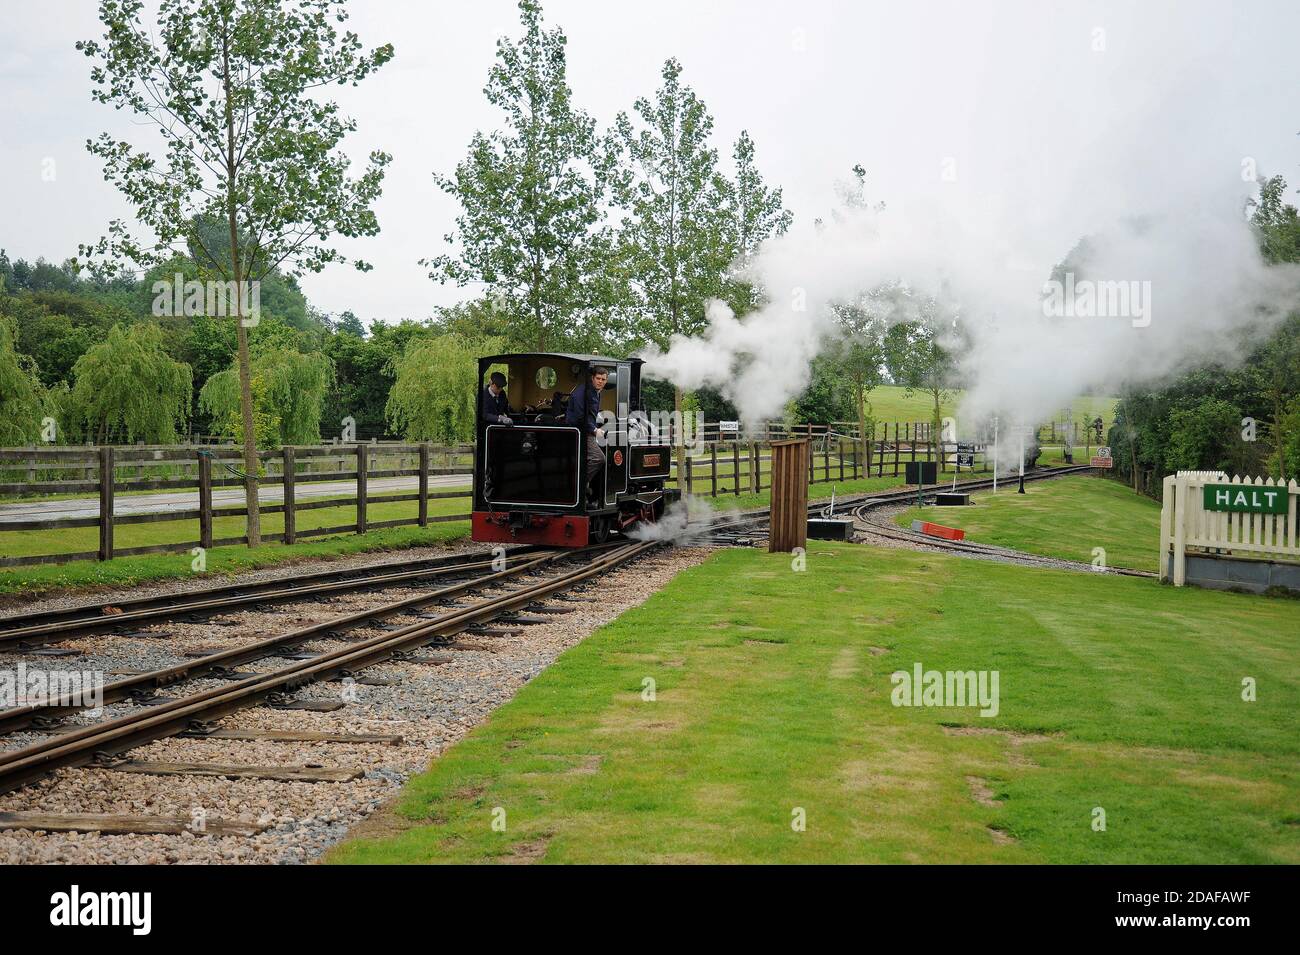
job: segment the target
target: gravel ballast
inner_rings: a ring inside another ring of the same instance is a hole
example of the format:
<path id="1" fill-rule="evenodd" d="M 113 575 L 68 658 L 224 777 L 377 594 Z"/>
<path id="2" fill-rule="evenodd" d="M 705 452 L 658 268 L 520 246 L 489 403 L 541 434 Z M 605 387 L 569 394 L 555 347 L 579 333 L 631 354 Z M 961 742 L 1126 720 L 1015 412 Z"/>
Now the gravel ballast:
<path id="1" fill-rule="evenodd" d="M 396 679 L 391 686 L 320 682 L 297 694 L 303 700 L 347 700 L 344 708 L 328 713 L 253 707 L 223 720 L 221 728 L 300 730 L 400 735 L 400 745 L 169 738 L 133 750 L 131 759 L 269 766 L 312 765 L 364 770 L 362 780 L 313 783 L 203 777 L 138 775 L 93 768 L 58 771 L 52 778 L 0 797 L 0 810 L 198 817 L 263 823 L 269 827 L 256 836 L 63 834 L 13 830 L 0 832 L 0 863 L 300 863 L 313 861 L 398 790 L 406 780 L 455 743 L 567 649 L 629 608 L 641 603 L 683 569 L 705 560 L 708 548 L 664 548 L 607 575 L 576 602 L 550 601 L 551 606 L 574 609 L 509 637 L 465 636 L 450 648 L 430 647 L 428 654 L 452 658 L 441 665 L 395 662 L 368 668 L 362 677 Z M 75 642 L 83 657 L 43 662 L 48 667 L 151 669 L 177 662 L 184 650 L 238 645 L 270 626 L 278 633 L 293 626 L 414 594 L 408 589 L 335 598 L 318 614 L 295 603 L 292 614 L 241 614 L 238 627 L 158 625 L 172 634 L 158 638 L 86 637 Z M 37 734 L 17 734 L 0 740 L 5 749 L 44 737 Z M 426 553 L 402 552 L 392 563 L 450 552 L 443 547 Z M 283 664 L 270 658 L 239 669 L 265 671 Z M 175 692 L 188 693 L 215 684 L 196 679 Z M 106 716 L 129 711 L 135 704 L 123 703 L 104 708 Z M 340 644 L 322 639 L 306 648 L 325 651 Z M 357 557 L 357 565 L 379 562 L 381 554 Z M 0 658 L 0 667 L 13 667 L 16 657 Z M 147 592 L 174 592 L 167 584 Z"/>

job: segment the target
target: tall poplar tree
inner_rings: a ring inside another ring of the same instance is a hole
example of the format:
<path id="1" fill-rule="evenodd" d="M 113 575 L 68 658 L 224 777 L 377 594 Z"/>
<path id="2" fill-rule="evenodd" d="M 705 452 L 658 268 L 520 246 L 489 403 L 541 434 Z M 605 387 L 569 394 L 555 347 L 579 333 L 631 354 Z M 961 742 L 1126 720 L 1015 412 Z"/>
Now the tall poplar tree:
<path id="1" fill-rule="evenodd" d="M 605 322 L 612 298 L 605 270 L 609 233 L 601 224 L 609 161 L 591 117 L 574 107 L 567 77 L 566 38 L 561 28 L 544 29 L 540 4 L 532 0 L 519 3 L 524 34 L 518 41 L 501 37 L 484 92 L 490 104 L 505 112 L 504 129 L 473 135 L 467 156 L 450 176 L 434 174 L 438 186 L 462 205 L 455 230 L 444 237 L 457 251 L 421 261 L 435 281 L 485 286 L 489 302 L 518 330 L 517 337 L 535 342 L 538 352 L 581 335 L 588 324 Z"/>
<path id="2" fill-rule="evenodd" d="M 703 102 L 681 80 L 682 67 L 676 59 L 668 59 L 661 70 L 662 84 L 652 99 L 639 98 L 634 105 L 635 120 L 625 112 L 617 115 L 613 137 L 619 160 L 614 192 L 623 211 L 619 250 L 638 315 L 638 337 L 665 349 L 674 335 L 696 336 L 707 328 L 706 307 L 708 300 L 725 297 L 726 277 L 736 251 L 730 241 L 727 209 L 732 190 L 717 168 L 717 151 L 709 144 L 714 123 Z M 683 389 L 674 386 L 674 409 L 679 415 L 683 408 Z M 684 470 L 684 449 L 678 445 L 678 470 Z"/>

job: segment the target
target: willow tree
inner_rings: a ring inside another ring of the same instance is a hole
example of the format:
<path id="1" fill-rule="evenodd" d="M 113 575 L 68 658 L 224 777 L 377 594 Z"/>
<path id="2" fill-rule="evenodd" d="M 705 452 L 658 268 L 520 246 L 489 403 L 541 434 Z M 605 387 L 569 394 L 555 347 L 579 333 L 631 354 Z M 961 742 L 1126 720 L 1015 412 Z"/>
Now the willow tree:
<path id="1" fill-rule="evenodd" d="M 109 235 L 81 253 L 127 260 L 146 270 L 179 255 L 192 257 L 210 281 L 233 282 L 249 546 L 261 543 L 257 487 L 258 462 L 247 327 L 256 322 L 246 286 L 280 269 L 296 276 L 348 260 L 331 246 L 332 236 L 374 236 L 380 229 L 370 206 L 379 195 L 389 155 L 372 151 L 365 172 L 353 179 L 340 143 L 356 124 L 321 92 L 329 86 L 355 85 L 393 56 L 391 44 L 366 52 L 355 34 L 337 28 L 347 17 L 343 0 L 160 0 L 155 30 L 142 23 L 143 0 L 101 0 L 99 16 L 106 29 L 103 39 L 79 42 L 77 47 L 94 61 L 92 97 L 154 127 L 164 143 L 161 157 L 104 134 L 86 145 L 105 165 L 104 176 L 124 194 L 150 238 L 135 239 L 120 219 L 110 224 Z M 216 220 L 227 226 L 219 239 L 198 225 Z"/>
<path id="2" fill-rule="evenodd" d="M 91 347 L 73 366 L 74 383 L 70 397 L 70 408 L 96 442 L 102 444 L 116 439 L 131 442 L 141 440 L 156 444 L 173 444 L 187 421 L 191 405 L 192 377 L 189 365 L 173 360 L 167 353 L 161 328 L 151 323 L 138 323 L 128 327 L 114 325 L 104 341 Z"/>
<path id="3" fill-rule="evenodd" d="M 391 370 L 396 379 L 390 391 L 386 411 L 390 425 L 408 440 L 441 440 L 449 443 L 472 440 L 474 431 L 477 391 L 482 385 L 477 376 L 478 356 L 498 353 L 502 344 L 498 341 L 469 338 L 452 333 L 412 339 L 400 358 L 395 359 Z"/>
<path id="4" fill-rule="evenodd" d="M 280 343 L 268 347 L 254 348 L 250 366 L 254 426 L 259 444 L 268 447 L 319 443 L 321 413 L 333 379 L 333 362 L 324 353 L 305 353 Z M 232 367 L 209 377 L 199 394 L 200 410 L 211 416 L 216 432 L 243 441 L 245 427 L 241 408 L 239 368 Z"/>
<path id="5" fill-rule="evenodd" d="M 33 363 L 25 356 L 18 354 L 15 347 L 16 331 L 14 323 L 8 317 L 0 316 L 0 446 L 35 443 L 41 431 L 43 408 L 42 389 Z"/>

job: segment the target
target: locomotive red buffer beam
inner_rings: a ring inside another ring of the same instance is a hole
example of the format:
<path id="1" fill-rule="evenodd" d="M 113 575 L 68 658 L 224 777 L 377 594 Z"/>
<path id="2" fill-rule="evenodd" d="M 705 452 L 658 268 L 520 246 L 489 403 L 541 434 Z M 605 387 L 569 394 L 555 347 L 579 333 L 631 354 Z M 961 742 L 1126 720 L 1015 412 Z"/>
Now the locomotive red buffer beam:
<path id="1" fill-rule="evenodd" d="M 585 516 L 557 514 L 553 515 L 538 514 L 522 515 L 512 515 L 506 512 L 493 512 L 475 511 L 472 515 L 472 539 L 477 542 L 517 543 L 567 547 L 585 546 L 590 538 L 589 518 Z"/>
<path id="2" fill-rule="evenodd" d="M 912 530 L 926 535 L 956 541 L 963 540 L 965 535 L 964 530 L 920 520 L 913 520 L 911 524 Z"/>

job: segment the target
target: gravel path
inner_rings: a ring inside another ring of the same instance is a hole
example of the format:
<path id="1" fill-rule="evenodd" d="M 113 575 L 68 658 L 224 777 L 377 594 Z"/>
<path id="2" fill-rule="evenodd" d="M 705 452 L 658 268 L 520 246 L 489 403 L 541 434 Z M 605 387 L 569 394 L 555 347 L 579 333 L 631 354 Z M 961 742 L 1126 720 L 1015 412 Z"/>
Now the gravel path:
<path id="1" fill-rule="evenodd" d="M 296 863 L 312 861 L 399 789 L 407 778 L 461 738 L 572 645 L 662 587 L 681 570 L 706 560 L 708 548 L 662 549 L 608 575 L 579 602 L 551 601 L 552 606 L 576 609 L 508 638 L 471 637 L 436 652 L 451 655 L 451 662 L 436 666 L 399 661 L 365 670 L 365 678 L 392 678 L 394 686 L 314 684 L 298 695 L 300 699 L 350 700 L 345 708 L 326 714 L 257 707 L 236 713 L 222 723 L 223 728 L 266 728 L 402 735 L 401 745 L 317 743 L 177 738 L 161 740 L 133 751 L 131 758 L 255 765 L 317 765 L 363 769 L 365 778 L 347 783 L 292 783 L 179 776 L 144 776 L 99 769 L 62 770 L 48 780 L 0 797 L 0 809 L 192 816 L 199 809 L 212 818 L 270 823 L 268 830 L 252 837 L 49 834 L 18 830 L 0 832 L 0 863 Z M 302 605 L 293 605 L 294 615 L 242 613 L 235 628 L 203 624 L 158 626 L 176 633 L 158 641 L 106 636 L 77 640 L 85 655 L 66 661 L 47 661 L 47 665 L 81 668 L 154 668 L 178 661 L 186 648 L 214 648 L 248 642 L 249 633 L 273 617 L 277 632 L 291 627 Z M 339 597 L 330 601 L 329 616 L 375 603 L 378 594 Z M 273 670 L 278 661 L 264 660 L 240 669 Z M 219 682 L 195 680 L 184 685 L 187 693 Z M 405 552 L 392 556 L 394 564 L 427 553 Z M 16 734 L 0 743 L 32 741 L 34 734 Z M 124 711 L 135 704 L 106 706 L 106 715 Z M 407 591 L 385 591 L 383 601 L 400 599 Z M 315 640 L 308 648 L 327 649 L 339 644 Z M 375 563 L 378 555 L 360 555 L 356 563 Z M 14 658 L 0 658 L 0 667 L 12 666 Z"/>

